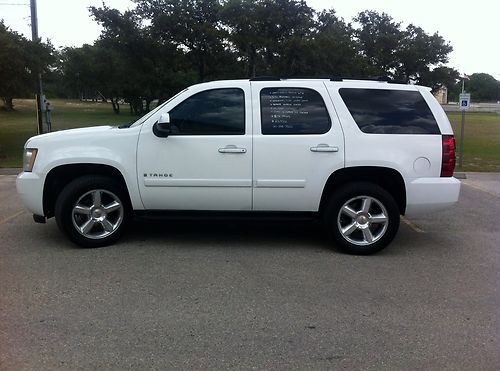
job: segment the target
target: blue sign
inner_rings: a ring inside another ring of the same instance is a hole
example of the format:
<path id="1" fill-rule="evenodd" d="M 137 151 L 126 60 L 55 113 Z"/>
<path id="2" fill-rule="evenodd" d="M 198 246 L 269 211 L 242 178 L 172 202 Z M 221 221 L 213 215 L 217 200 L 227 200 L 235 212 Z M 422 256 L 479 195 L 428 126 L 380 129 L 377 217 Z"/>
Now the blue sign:
<path id="1" fill-rule="evenodd" d="M 459 97 L 459 104 L 460 110 L 465 110 L 469 109 L 470 105 L 470 93 L 461 93 Z"/>

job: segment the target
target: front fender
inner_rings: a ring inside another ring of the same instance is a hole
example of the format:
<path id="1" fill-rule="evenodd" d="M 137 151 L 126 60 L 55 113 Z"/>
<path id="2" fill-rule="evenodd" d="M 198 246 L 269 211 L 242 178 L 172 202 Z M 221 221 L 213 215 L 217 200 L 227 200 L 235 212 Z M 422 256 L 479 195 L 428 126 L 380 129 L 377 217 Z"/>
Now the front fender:
<path id="1" fill-rule="evenodd" d="M 30 139 L 29 143 L 30 147 L 38 148 L 38 152 L 32 172 L 37 175 L 44 185 L 47 176 L 53 169 L 65 165 L 88 164 L 105 165 L 113 167 L 122 174 L 134 209 L 144 209 L 138 190 L 136 160 L 138 136 L 140 128 L 119 129 L 115 128 L 97 128 L 93 131 L 85 129 L 64 131 L 35 137 Z"/>

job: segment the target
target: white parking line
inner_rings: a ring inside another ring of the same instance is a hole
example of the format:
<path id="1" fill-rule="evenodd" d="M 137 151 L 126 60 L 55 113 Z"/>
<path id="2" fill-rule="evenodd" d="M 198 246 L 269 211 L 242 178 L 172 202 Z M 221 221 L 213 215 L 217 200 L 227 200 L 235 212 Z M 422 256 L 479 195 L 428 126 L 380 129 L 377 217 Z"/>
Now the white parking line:
<path id="1" fill-rule="evenodd" d="M 417 226 L 417 225 L 406 218 L 407 217 L 402 216 L 401 219 L 403 222 L 415 231 L 419 233 L 425 233 L 425 231 Z"/>
<path id="2" fill-rule="evenodd" d="M 462 180 L 461 183 L 464 185 L 489 194 L 496 197 L 500 197 L 499 195 L 492 192 L 488 190 L 478 186 L 472 184 L 467 181 Z"/>
<path id="3" fill-rule="evenodd" d="M 24 213 L 25 211 L 26 210 L 21 210 L 16 213 L 5 218 L 0 220 L 0 225 L 1 225 L 11 220 Z"/>

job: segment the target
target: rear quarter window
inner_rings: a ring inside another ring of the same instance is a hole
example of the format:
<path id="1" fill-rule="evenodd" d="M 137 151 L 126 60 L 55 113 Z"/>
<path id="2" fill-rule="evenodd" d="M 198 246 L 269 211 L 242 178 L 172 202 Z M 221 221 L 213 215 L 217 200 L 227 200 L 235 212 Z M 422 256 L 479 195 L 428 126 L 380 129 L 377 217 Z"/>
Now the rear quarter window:
<path id="1" fill-rule="evenodd" d="M 438 125 L 429 107 L 422 96 L 418 91 L 393 90 L 381 89 L 340 88 L 339 92 L 354 120 L 362 132 L 373 134 L 441 134 Z"/>

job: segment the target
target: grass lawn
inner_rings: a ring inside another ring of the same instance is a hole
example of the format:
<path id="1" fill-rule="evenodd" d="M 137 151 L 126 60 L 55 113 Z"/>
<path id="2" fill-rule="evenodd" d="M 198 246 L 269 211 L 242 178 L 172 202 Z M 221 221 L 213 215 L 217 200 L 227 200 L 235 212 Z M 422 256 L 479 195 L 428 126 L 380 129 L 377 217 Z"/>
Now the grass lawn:
<path id="1" fill-rule="evenodd" d="M 465 120 L 464 146 L 463 163 L 463 171 L 500 172 L 500 114 L 490 113 L 465 113 Z M 460 142 L 461 116 L 461 112 L 448 112 L 448 116 L 452 124 L 455 135 L 456 143 L 458 147 Z M 457 159 L 457 171 L 458 170 L 458 157 Z M 457 157 L 458 155 L 458 149 L 457 147 Z"/>
<path id="2" fill-rule="evenodd" d="M 488 113 L 466 113 L 463 171 L 471 171 L 500 172 L 500 115 Z M 36 134 L 36 113 L 34 100 L 14 100 L 16 112 L 8 112 L 0 111 L 0 167 L 22 167 L 22 149 L 27 139 Z M 111 124 L 119 124 L 129 122 L 138 118 L 129 115 L 128 106 L 122 107 L 123 111 L 120 115 L 114 114 L 110 104 L 98 103 L 83 103 L 78 101 L 64 100 L 54 100 L 50 103 L 55 107 L 52 116 L 52 131 L 71 128 Z M 460 137 L 460 129 L 461 113 L 451 111 L 448 115 L 452 123 L 458 145 Z"/>
<path id="3" fill-rule="evenodd" d="M 5 167 L 22 167 L 22 152 L 24 144 L 28 138 L 37 134 L 37 124 L 35 100 L 30 100 L 16 99 L 14 103 L 15 112 L 5 112 L 0 109 L 0 168 Z M 121 107 L 125 110 L 119 115 L 113 113 L 111 104 L 99 103 L 91 103 L 67 100 L 49 100 L 54 108 L 52 115 L 52 131 L 73 128 L 112 124 L 115 125 L 130 122 L 138 118 L 129 114 L 128 106 Z"/>

